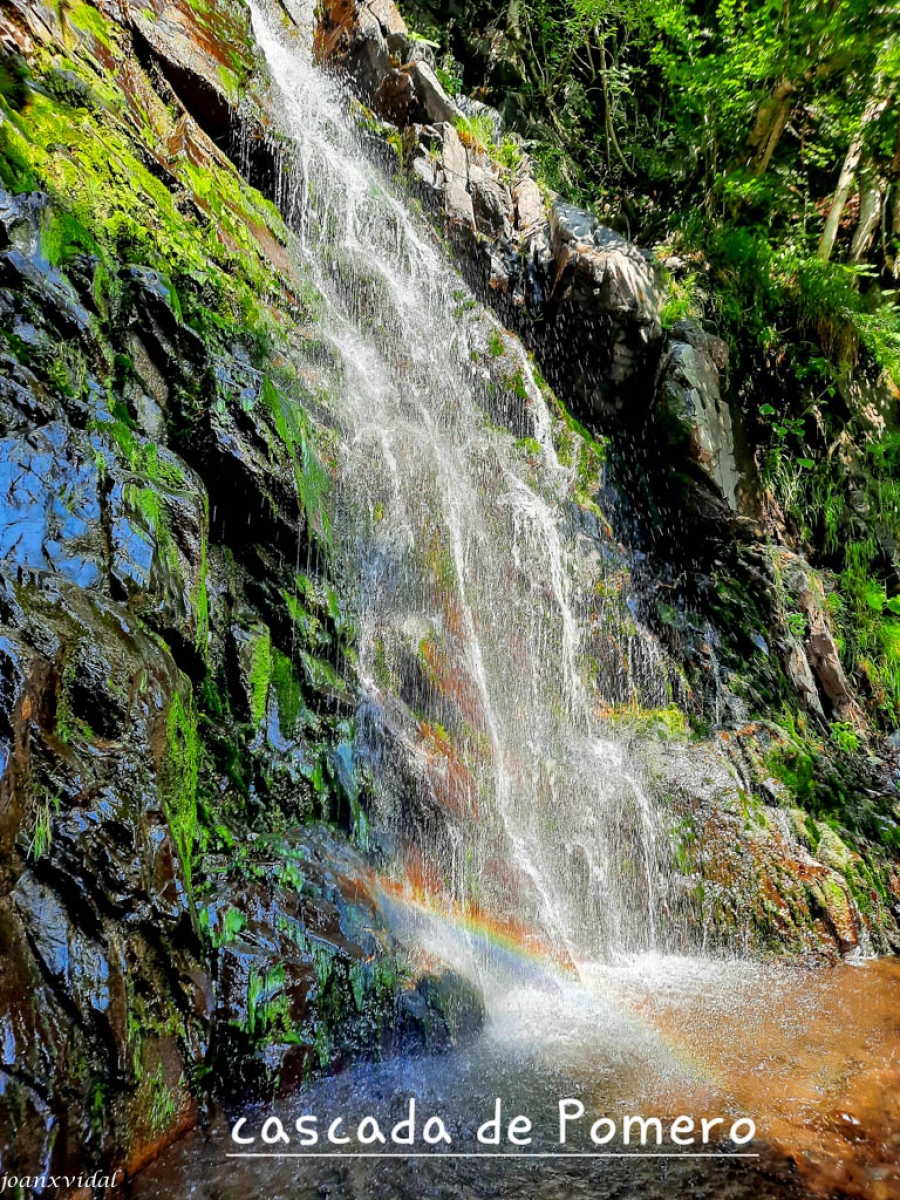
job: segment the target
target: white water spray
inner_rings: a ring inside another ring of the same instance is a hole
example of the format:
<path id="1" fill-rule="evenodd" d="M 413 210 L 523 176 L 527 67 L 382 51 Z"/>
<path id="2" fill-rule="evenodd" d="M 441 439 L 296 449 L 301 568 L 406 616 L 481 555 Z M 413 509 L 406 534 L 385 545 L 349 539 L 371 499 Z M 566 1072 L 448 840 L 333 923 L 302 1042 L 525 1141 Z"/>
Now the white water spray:
<path id="1" fill-rule="evenodd" d="M 573 961 L 653 948 L 663 876 L 655 816 L 640 779 L 640 764 L 628 761 L 594 714 L 599 701 L 586 640 L 599 554 L 586 554 L 572 495 L 576 473 L 561 462 L 554 440 L 556 423 L 519 343 L 501 338 L 518 383 L 505 398 L 519 406 L 513 433 L 491 405 L 496 388 L 477 329 L 498 332 L 495 321 L 478 308 L 433 236 L 366 155 L 340 89 L 312 61 L 309 34 L 278 34 L 254 4 L 253 25 L 271 72 L 282 129 L 297 143 L 281 187 L 281 207 L 298 235 L 301 266 L 323 298 L 321 324 L 340 364 L 328 404 L 342 445 L 336 526 L 340 550 L 359 590 L 361 679 L 396 750 L 381 771 L 381 823 L 404 853 L 421 856 L 424 886 L 464 905 L 531 928 Z"/>

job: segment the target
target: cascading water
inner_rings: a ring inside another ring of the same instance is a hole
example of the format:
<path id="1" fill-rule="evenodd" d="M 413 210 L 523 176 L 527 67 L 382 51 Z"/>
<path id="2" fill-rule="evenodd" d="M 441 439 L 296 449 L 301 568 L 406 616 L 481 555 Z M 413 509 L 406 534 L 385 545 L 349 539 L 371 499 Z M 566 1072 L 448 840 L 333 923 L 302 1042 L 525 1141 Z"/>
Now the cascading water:
<path id="1" fill-rule="evenodd" d="M 296 254 L 310 283 L 326 381 L 309 378 L 338 466 L 334 542 L 359 612 L 360 727 L 376 776 L 375 835 L 401 870 L 394 916 L 408 921 L 412 945 L 479 976 L 491 1018 L 478 1040 L 430 1058 L 400 1054 L 305 1085 L 274 1101 L 290 1131 L 300 1113 L 317 1114 L 323 1137 L 314 1150 L 265 1138 L 269 1108 L 244 1115 L 261 1137 L 239 1158 L 227 1122 L 172 1149 L 133 1184 L 134 1200 L 168 1200 L 173 1195 L 238 1200 L 262 1190 L 274 1200 L 437 1196 L 671 1200 L 688 1195 L 795 1200 L 812 1195 L 803 1182 L 835 1175 L 841 1196 L 896 1196 L 896 1103 L 896 1017 L 900 972 L 896 964 L 809 972 L 747 961 L 667 955 L 668 837 L 645 784 L 644 753 L 609 727 L 603 708 L 630 698 L 665 705 L 668 680 L 659 650 L 635 628 L 617 582 L 623 562 L 588 503 L 566 430 L 520 349 L 473 300 L 447 261 L 439 243 L 370 160 L 338 87 L 315 69 L 309 47 L 253 9 L 255 32 L 268 60 L 288 147 L 278 202 L 297 234 Z M 766 1159 L 738 1158 L 727 1143 L 596 1141 L 592 1127 L 638 1113 L 669 1120 L 754 1118 Z M 348 1133 L 375 1115 L 385 1132 L 406 1112 L 413 1096 L 420 1114 L 440 1114 L 452 1136 L 447 1145 L 325 1144 L 324 1131 L 338 1117 Z M 507 1117 L 526 1112 L 535 1137 L 526 1144 L 476 1142 L 475 1131 L 500 1099 Z M 587 1117 L 570 1141 L 560 1143 L 558 1113 L 562 1097 L 581 1097 Z M 533 965 L 491 925 L 534 939 Z M 579 969 L 577 980 L 547 967 L 553 956 Z M 728 773 L 710 752 L 702 771 Z"/>
<path id="2" fill-rule="evenodd" d="M 574 504 L 575 472 L 556 454 L 554 417 L 520 346 L 477 307 L 435 240 L 366 154 L 341 90 L 314 66 L 309 38 L 284 38 L 254 6 L 254 29 L 271 71 L 282 128 L 296 143 L 281 178 L 279 202 L 297 234 L 301 265 L 322 297 L 321 326 L 337 360 L 326 404 L 340 435 L 336 539 L 358 591 L 364 722 L 390 749 L 380 755 L 378 823 L 408 862 L 415 860 L 419 885 L 450 903 L 520 924 L 570 963 L 654 947 L 665 876 L 656 820 L 636 764 L 603 728 L 585 631 L 598 617 L 596 593 L 603 590 L 603 543 L 594 518 Z M 492 356 L 502 361 L 506 386 L 489 369 Z"/>
<path id="3" fill-rule="evenodd" d="M 257 1142 L 247 1158 L 236 1157 L 227 1125 L 176 1147 L 135 1181 L 134 1200 L 167 1200 L 173 1194 L 238 1200 L 262 1188 L 276 1200 L 321 1197 L 581 1197 L 592 1200 L 635 1195 L 660 1200 L 689 1195 L 800 1200 L 796 1147 L 806 1153 L 811 1177 L 829 1162 L 857 1168 L 841 1120 L 862 1147 L 880 1143 L 878 1115 L 896 1075 L 896 964 L 874 971 L 799 972 L 748 961 L 666 956 L 666 835 L 643 782 L 642 756 L 607 728 L 601 706 L 635 696 L 656 706 L 667 700 L 667 680 L 659 649 L 635 629 L 615 585 L 623 563 L 591 513 L 573 501 L 578 484 L 558 421 L 520 348 L 473 301 L 432 236 L 367 157 L 343 96 L 314 66 L 308 45 L 274 31 L 263 10 L 253 7 L 254 28 L 272 73 L 284 133 L 293 138 L 277 201 L 297 232 L 297 253 L 316 294 L 329 380 L 316 397 L 340 455 L 334 545 L 358 594 L 361 716 L 379 788 L 374 830 L 405 872 L 396 914 L 424 950 L 480 976 L 491 1019 L 477 1042 L 429 1059 L 400 1055 L 309 1084 L 280 1102 L 286 1129 L 300 1112 L 320 1114 L 320 1130 L 340 1114 L 348 1130 L 373 1112 L 387 1131 L 415 1096 L 419 1113 L 440 1113 L 452 1133 L 452 1146 L 338 1145 L 332 1153 Z M 588 1140 L 588 1120 L 572 1153 L 557 1140 L 559 1098 L 580 1096 L 590 1114 L 752 1114 L 773 1146 L 791 1150 L 786 1165 L 734 1158 L 722 1143 L 643 1148 Z M 534 1140 L 525 1146 L 475 1144 L 474 1131 L 498 1099 L 534 1120 Z M 518 942 L 511 972 L 490 922 L 533 938 L 539 959 L 527 967 Z M 888 1140 L 861 1190 L 839 1195 L 893 1196 Z M 577 980 L 547 968 L 548 952 L 578 968 Z M 610 662 L 601 657 L 605 640 L 617 648 Z"/>

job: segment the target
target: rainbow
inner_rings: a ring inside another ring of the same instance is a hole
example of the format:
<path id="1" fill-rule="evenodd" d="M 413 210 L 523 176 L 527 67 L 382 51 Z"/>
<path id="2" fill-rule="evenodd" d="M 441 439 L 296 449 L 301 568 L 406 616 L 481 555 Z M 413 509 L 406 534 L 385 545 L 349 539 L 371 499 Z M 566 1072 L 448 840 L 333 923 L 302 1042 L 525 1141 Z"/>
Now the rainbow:
<path id="1" fill-rule="evenodd" d="M 411 918 L 437 927 L 464 941 L 468 952 L 483 956 L 497 966 L 505 965 L 541 975 L 548 983 L 561 978 L 578 979 L 577 966 L 566 951 L 553 946 L 535 930 L 510 918 L 499 918 L 488 914 L 473 904 L 464 905 L 419 886 L 379 877 L 376 884 L 382 905 L 399 921 Z"/>
<path id="2" fill-rule="evenodd" d="M 578 991 L 586 1001 L 596 1000 L 609 1007 L 643 1040 L 650 1039 L 671 1065 L 704 1087 L 717 1086 L 717 1072 L 712 1064 L 700 1060 L 680 1042 L 675 1034 L 666 1032 L 613 988 L 594 993 L 573 959 L 564 951 L 550 945 L 539 933 L 510 918 L 501 919 L 487 914 L 472 905 L 464 906 L 423 887 L 379 877 L 377 884 L 381 902 L 398 923 L 426 924 L 441 935 L 448 935 L 459 943 L 461 950 L 469 957 L 486 964 L 491 972 L 514 974 L 516 981 L 547 992 L 584 984 Z M 442 957 L 437 950 L 433 956 L 436 963 Z M 581 963 L 582 971 L 590 964 Z"/>

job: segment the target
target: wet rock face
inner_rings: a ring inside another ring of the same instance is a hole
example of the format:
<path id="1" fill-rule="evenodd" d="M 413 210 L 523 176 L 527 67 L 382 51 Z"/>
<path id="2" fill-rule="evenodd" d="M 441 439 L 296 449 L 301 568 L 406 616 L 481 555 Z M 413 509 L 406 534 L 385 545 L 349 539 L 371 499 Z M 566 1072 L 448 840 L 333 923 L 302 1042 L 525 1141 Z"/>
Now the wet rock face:
<path id="1" fill-rule="evenodd" d="M 338 65 L 353 81 L 361 96 L 370 103 L 393 66 L 404 58 L 409 48 L 409 38 L 406 26 L 399 12 L 390 0 L 341 0 L 323 11 L 316 32 L 316 49 L 321 59 Z"/>
<path id="2" fill-rule="evenodd" d="M 391 34 L 402 22 L 393 4 L 385 0 L 375 16 L 367 3 L 326 4 L 321 9 L 315 44 L 320 62 L 346 75 L 359 98 L 380 118 L 412 133 L 408 166 L 423 200 L 444 217 L 445 229 L 469 281 L 497 308 L 505 321 L 528 337 L 550 383 L 569 399 L 584 418 L 600 425 L 621 417 L 622 407 L 646 390 L 641 416 L 646 414 L 654 367 L 664 344 L 659 318 L 662 293 L 654 259 L 598 223 L 592 215 L 558 201 L 548 203 L 526 171 L 500 172 L 493 143 L 482 145 L 472 133 L 471 115 L 490 120 L 490 111 L 470 100 L 457 102 L 445 93 L 431 67 L 411 53 L 405 30 Z"/>
<path id="3" fill-rule="evenodd" d="M 417 1053 L 447 1050 L 480 1031 L 484 1015 L 481 1001 L 472 986 L 448 971 L 421 974 L 396 962 L 396 945 L 381 905 L 377 878 L 363 858 L 323 827 L 312 827 L 297 835 L 259 842 L 251 849 L 239 871 L 223 869 L 223 877 L 204 910 L 216 952 L 217 1003 L 215 1056 L 230 1104 L 284 1094 L 320 1070 L 334 1071 L 360 1057 L 375 1059 L 394 1052 Z M 328 1023 L 321 1016 L 329 1013 L 338 1018 Z"/>
<path id="4" fill-rule="evenodd" d="M 742 558 L 741 543 L 763 540 L 760 486 L 740 418 L 729 402 L 727 346 L 693 322 L 681 321 L 664 331 L 660 320 L 664 291 L 656 259 L 600 223 L 593 214 L 545 195 L 525 166 L 503 167 L 498 120 L 485 106 L 461 96 L 450 98 L 402 40 L 388 54 L 386 32 L 395 11 L 388 2 L 378 24 L 381 51 L 363 73 L 352 66 L 367 45 L 372 18 L 366 5 L 347 2 L 322 7 L 316 45 L 322 63 L 347 75 L 358 96 L 379 117 L 402 129 L 400 138 L 386 126 L 375 129 L 398 149 L 400 174 L 438 219 L 469 283 L 527 343 L 544 375 L 576 416 L 609 437 L 623 537 L 639 541 L 642 561 L 649 562 L 647 608 L 656 609 L 658 576 L 679 579 L 680 602 L 714 620 L 720 620 L 713 581 L 720 571 L 737 574 L 749 608 L 768 622 L 772 599 Z M 780 659 L 794 698 L 812 713 L 844 720 L 855 708 L 826 615 L 809 610 L 806 645 L 787 645 Z"/>
<path id="5" fill-rule="evenodd" d="M 3 1162 L 24 1172 L 52 1158 L 60 1165 L 76 1165 L 86 1138 L 96 1154 L 132 1161 L 173 1130 L 196 1119 L 196 1102 L 188 1085 L 208 1040 L 209 1012 L 202 998 L 209 985 L 192 924 L 188 889 L 171 818 L 181 780 L 168 729 L 171 711 L 184 704 L 187 690 L 170 655 L 119 606 L 51 571 L 20 572 L 0 570 L 5 728 L 0 798 L 2 861 L 0 1011 L 4 1028 Z"/>
<path id="6" fill-rule="evenodd" d="M 683 866 L 668 900 L 666 917 L 675 936 L 697 924 L 704 928 L 707 946 L 733 952 L 737 936 L 743 938 L 743 951 L 798 956 L 813 961 L 833 962 L 843 957 L 875 953 L 896 953 L 900 942 L 897 925 L 900 874 L 894 866 L 878 877 L 867 860 L 850 848 L 828 824 L 791 805 L 784 788 L 767 773 L 766 758 L 779 744 L 773 733 L 762 724 L 749 725 L 726 736 L 717 751 L 704 744 L 672 745 L 664 758 L 651 751 L 654 784 L 667 796 L 676 826 L 675 839 Z"/>
<path id="7" fill-rule="evenodd" d="M 659 319 L 662 291 L 653 257 L 602 226 L 590 215 L 558 201 L 551 207 L 549 221 L 553 280 L 548 303 L 553 316 L 553 337 L 557 353 L 547 350 L 555 379 L 567 379 L 567 386 L 587 404 L 586 415 L 600 426 L 609 409 L 620 410 L 625 403 L 634 403 L 637 385 L 647 379 L 647 371 L 659 352 L 662 335 Z"/>
<path id="8" fill-rule="evenodd" d="M 452 124 L 436 125 L 440 165 L 434 169 L 421 156 L 413 160 L 413 171 L 423 180 L 426 199 L 430 193 L 442 196 L 450 239 L 464 256 L 464 270 L 475 287 L 492 302 L 505 320 L 527 338 L 550 383 L 568 399 L 580 416 L 596 427 L 609 429 L 611 422 L 645 418 L 653 371 L 663 341 L 659 318 L 661 291 L 653 259 L 610 231 L 597 226 L 591 215 L 556 201 L 548 204 L 530 177 L 514 180 L 511 189 L 488 153 L 463 142 Z M 647 397 L 636 402 L 643 388 Z"/>
<path id="9" fill-rule="evenodd" d="M 598 222 L 595 215 L 543 194 L 495 112 L 468 98 L 443 94 L 420 65 L 416 50 L 381 56 L 365 80 L 346 66 L 361 35 L 361 5 L 325 3 L 320 14 L 319 57 L 346 76 L 371 113 L 362 122 L 373 144 L 440 226 L 471 286 L 532 349 L 536 363 L 572 413 L 607 438 L 607 483 L 601 504 L 629 548 L 639 616 L 686 669 L 685 705 L 713 729 L 746 729 L 752 715 L 767 715 L 783 725 L 787 747 L 767 747 L 788 783 L 778 794 L 778 803 L 805 804 L 815 813 L 841 811 L 871 870 L 885 926 L 895 925 L 900 909 L 880 901 L 896 884 L 888 843 L 896 837 L 896 744 L 885 746 L 862 716 L 865 682 L 849 683 L 825 595 L 829 571 L 773 547 L 763 521 L 777 524 L 751 454 L 739 407 L 728 402 L 742 382 L 729 380 L 726 345 L 691 321 L 662 329 L 663 282 L 654 258 Z M 763 879 L 773 906 L 794 895 L 793 875 L 819 879 L 806 858 L 815 853 L 771 824 L 756 840 L 757 863 L 744 876 L 747 894 Z M 853 943 L 839 914 L 844 900 L 859 930 L 868 918 L 854 878 L 805 893 L 804 946 L 822 940 L 843 951 Z M 895 561 L 895 546 L 883 544 L 876 516 L 859 509 L 855 536 L 876 539 L 885 562 Z M 795 937 L 789 921 L 775 922 L 766 906 L 754 908 L 754 925 L 773 941 Z M 707 824 L 712 840 L 732 837 L 736 824 Z M 766 797 L 771 778 L 761 770 L 747 790 Z M 341 28 L 340 50 L 321 32 Z M 780 524 L 774 542 L 787 540 Z"/>
<path id="10" fill-rule="evenodd" d="M 106 2 L 73 13 L 65 29 L 55 8 L 9 1 L 0 11 L 0 46 L 24 60 L 22 93 L 0 121 L 0 698 L 0 1152 L 4 1169 L 24 1174 L 107 1165 L 135 1169 L 197 1119 L 212 1093 L 261 1096 L 310 1072 L 334 1068 L 367 1049 L 445 1048 L 466 1024 L 452 1021 L 462 991 L 474 1026 L 480 1006 L 464 987 L 418 974 L 390 933 L 371 873 L 347 840 L 364 829 L 364 781 L 353 751 L 352 621 L 333 586 L 322 514 L 309 498 L 328 483 L 305 407 L 333 367 L 299 298 L 280 216 L 246 185 L 213 140 L 233 123 L 231 74 L 254 62 L 244 6 Z M 304 382 L 274 374 L 278 356 L 304 363 Z M 259 313 L 260 294 L 272 296 L 272 323 Z M 76 214 L 60 179 L 81 191 Z M 73 65 L 63 80 L 53 63 L 60 53 Z"/>
<path id="11" fill-rule="evenodd" d="M 194 119 L 213 140 L 227 147 L 231 132 L 230 78 L 236 65 L 227 48 L 248 66 L 252 60 L 252 53 L 248 53 L 246 24 L 225 6 L 208 6 L 203 15 L 186 0 L 163 3 L 158 0 L 128 1 L 128 16 L 135 36 L 136 48 L 143 59 L 155 62 L 178 97 Z M 112 10 L 109 14 L 116 20 L 119 14 Z"/>
<path id="12" fill-rule="evenodd" d="M 777 578 L 788 602 L 803 615 L 802 630 L 792 634 L 787 652 L 787 671 L 810 712 L 822 716 L 826 710 L 842 721 L 859 719 L 858 709 L 841 662 L 830 619 L 827 612 L 821 580 L 803 559 L 786 551 L 780 551 L 774 556 L 773 563 Z"/>
<path id="13" fill-rule="evenodd" d="M 26 358 L 22 371 L 8 357 L 0 413 L 0 501 L 7 516 L 0 551 L 0 631 L 4 710 L 0 796 L 3 961 L 0 1006 L 4 1028 L 4 1162 L 25 1172 L 40 1164 L 76 1165 L 86 1141 L 96 1154 L 131 1163 L 197 1115 L 190 1084 L 209 1037 L 208 975 L 193 922 L 184 854 L 175 833 L 178 809 L 191 802 L 182 747 L 172 733 L 172 713 L 191 711 L 191 690 L 167 646 L 151 630 L 179 629 L 179 642 L 196 638 L 195 596 L 207 529 L 199 482 L 175 456 L 159 450 L 157 466 L 178 464 L 178 483 L 151 493 L 99 429 L 112 419 L 102 378 L 88 369 L 80 396 L 64 393 L 45 372 L 64 343 L 88 363 L 103 362 L 103 346 L 85 296 L 41 258 L 35 224 L 47 197 L 4 195 L 1 305 L 9 321 L 5 349 Z M 161 505 L 171 510 L 166 557 L 160 554 Z"/>
<path id="14" fill-rule="evenodd" d="M 743 480 L 736 458 L 731 412 L 724 395 L 724 380 L 727 364 L 727 348 L 724 342 L 702 331 L 694 322 L 678 322 L 672 331 L 658 369 L 656 385 L 656 400 L 663 422 L 671 428 L 673 441 L 732 511 L 739 512 L 745 508 L 742 492 Z"/>

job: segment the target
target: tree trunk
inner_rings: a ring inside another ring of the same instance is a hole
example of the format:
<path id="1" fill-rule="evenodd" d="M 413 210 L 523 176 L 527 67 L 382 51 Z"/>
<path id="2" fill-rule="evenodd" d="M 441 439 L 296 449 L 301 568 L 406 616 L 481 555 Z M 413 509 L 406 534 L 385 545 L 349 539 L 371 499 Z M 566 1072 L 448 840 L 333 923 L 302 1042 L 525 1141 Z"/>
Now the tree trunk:
<path id="1" fill-rule="evenodd" d="M 859 215 L 851 246 L 849 259 L 850 263 L 859 263 L 863 261 L 872 244 L 881 217 L 883 198 L 882 181 L 876 181 L 863 188 L 861 193 Z"/>
<path id="2" fill-rule="evenodd" d="M 772 94 L 760 105 L 754 127 L 747 144 L 750 151 L 750 158 L 747 164 L 752 175 L 760 178 L 765 172 L 784 131 L 792 108 L 795 86 L 790 80 L 783 80 Z"/>
<path id="3" fill-rule="evenodd" d="M 851 142 L 844 160 L 830 209 L 817 250 L 818 257 L 826 263 L 830 259 L 845 206 L 861 159 L 867 126 L 881 114 L 888 103 L 888 99 L 877 99 L 873 97 L 868 101 L 858 129 Z"/>

